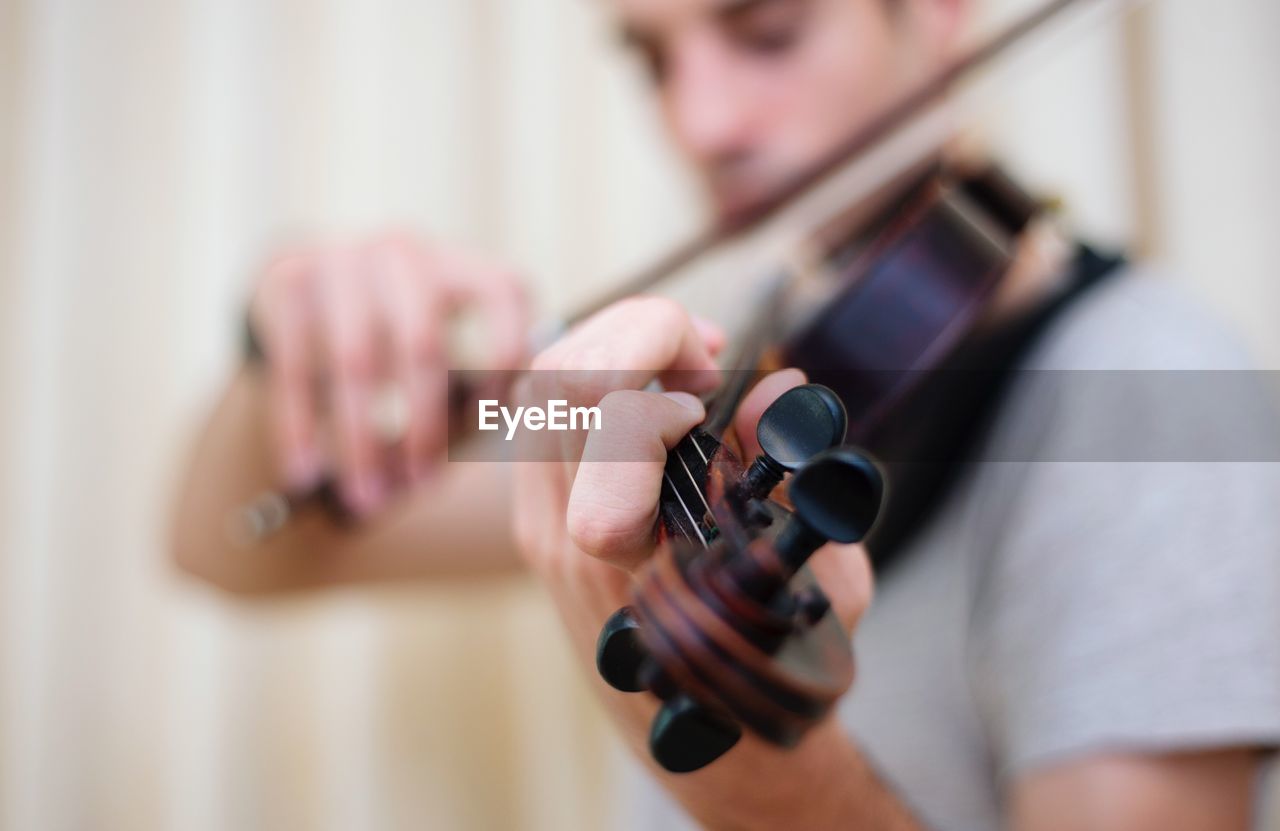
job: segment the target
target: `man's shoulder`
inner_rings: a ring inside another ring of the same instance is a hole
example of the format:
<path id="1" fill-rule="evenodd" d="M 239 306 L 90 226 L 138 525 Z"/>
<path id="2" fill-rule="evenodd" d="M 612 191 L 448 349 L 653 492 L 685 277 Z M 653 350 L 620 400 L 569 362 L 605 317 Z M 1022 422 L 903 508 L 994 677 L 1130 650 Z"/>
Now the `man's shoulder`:
<path id="1" fill-rule="evenodd" d="M 1280 495 L 1280 426 L 1263 373 L 1232 371 L 1251 367 L 1247 352 L 1228 329 L 1170 277 L 1137 267 L 1115 275 L 1080 297 L 1046 332 L 1028 363 L 1041 371 L 1022 373 L 996 432 L 993 458 L 1020 463 L 984 465 L 975 470 L 975 497 L 962 517 L 973 526 L 970 651 L 974 679 L 999 767 L 1009 775 L 1061 760 L 1126 746 L 1172 752 L 1209 745 L 1273 745 L 1280 740 L 1280 679 L 1274 671 L 1280 588 L 1280 522 L 1275 511 Z"/>
<path id="2" fill-rule="evenodd" d="M 1242 341 L 1209 307 L 1168 272 L 1154 265 L 1127 265 L 1079 297 L 1049 327 L 1024 364 L 1027 368 L 1057 370 L 1222 370 L 1249 369 L 1257 366 Z"/>
<path id="3" fill-rule="evenodd" d="M 1196 297 L 1166 273 L 1147 266 L 1127 267 L 1082 294 L 1051 323 L 1015 373 L 1008 398 L 999 411 L 986 451 L 995 460 L 1081 462 L 1280 461 L 1280 418 L 1270 373 L 1261 372 L 1240 338 Z"/>

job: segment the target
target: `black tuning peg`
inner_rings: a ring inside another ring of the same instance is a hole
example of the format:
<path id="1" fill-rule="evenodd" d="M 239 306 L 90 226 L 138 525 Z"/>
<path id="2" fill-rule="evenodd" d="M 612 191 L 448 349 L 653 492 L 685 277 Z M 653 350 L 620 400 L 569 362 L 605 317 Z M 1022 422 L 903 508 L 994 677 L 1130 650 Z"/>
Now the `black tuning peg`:
<path id="1" fill-rule="evenodd" d="M 639 636 L 640 625 L 630 607 L 623 607 L 610 616 L 603 627 L 597 642 L 596 655 L 597 669 L 602 678 L 614 688 L 626 692 L 638 692 L 649 689 L 665 701 L 651 724 L 649 743 L 652 756 L 665 770 L 680 773 L 700 769 L 728 751 L 742 736 L 742 729 L 731 720 L 705 707 L 672 685 L 663 673 L 651 662 Z"/>
<path id="2" fill-rule="evenodd" d="M 679 693 L 663 704 L 651 725 L 649 744 L 651 755 L 665 770 L 676 773 L 683 773 L 697 770 L 716 760 L 734 746 L 741 737 L 743 731 L 735 722 L 703 706 L 686 694 Z"/>
<path id="3" fill-rule="evenodd" d="M 639 637 L 640 625 L 630 607 L 623 607 L 611 615 L 601 630 L 596 647 L 596 666 L 601 677 L 615 689 L 625 692 L 641 692 L 647 688 L 642 671 L 648 655 Z"/>
<path id="4" fill-rule="evenodd" d="M 827 387 L 816 384 L 806 384 L 789 390 L 772 403 L 762 414 L 757 427 L 757 437 L 762 453 L 752 464 L 742 479 L 746 494 L 753 498 L 765 498 L 787 473 L 793 471 L 818 454 L 842 443 L 847 429 L 847 413 L 838 396 Z"/>
<path id="5" fill-rule="evenodd" d="M 883 477 L 875 462 L 852 448 L 838 447 L 819 454 L 793 474 L 787 491 L 795 511 L 775 537 L 774 546 L 780 558 L 792 568 L 797 568 L 819 547 L 828 541 L 851 543 L 862 539 L 870 530 L 879 514 L 884 492 Z"/>

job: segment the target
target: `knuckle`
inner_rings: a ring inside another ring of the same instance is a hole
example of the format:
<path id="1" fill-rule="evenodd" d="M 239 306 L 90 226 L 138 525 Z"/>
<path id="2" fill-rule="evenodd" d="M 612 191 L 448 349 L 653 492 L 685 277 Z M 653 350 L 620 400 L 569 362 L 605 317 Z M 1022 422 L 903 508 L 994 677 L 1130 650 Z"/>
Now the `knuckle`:
<path id="1" fill-rule="evenodd" d="M 626 389 L 609 391 L 599 399 L 599 406 L 602 412 L 611 415 L 610 424 L 620 420 L 627 421 L 630 414 L 640 411 L 647 401 L 650 394 L 642 391 Z"/>
<path id="2" fill-rule="evenodd" d="M 441 355 L 442 347 L 433 325 L 427 321 L 414 326 L 406 333 L 404 347 L 408 358 L 416 364 L 428 364 L 437 361 Z"/>
<path id="3" fill-rule="evenodd" d="M 626 521 L 614 512 L 601 509 L 599 505 L 579 501 L 570 503 L 566 516 L 567 534 L 574 545 L 583 552 L 598 559 L 609 560 L 621 550 L 630 535 Z"/>
<path id="4" fill-rule="evenodd" d="M 333 368 L 337 374 L 350 378 L 364 378 L 372 375 L 374 368 L 374 352 L 371 344 L 364 338 L 351 337 L 340 341 L 334 350 L 333 359 Z"/>

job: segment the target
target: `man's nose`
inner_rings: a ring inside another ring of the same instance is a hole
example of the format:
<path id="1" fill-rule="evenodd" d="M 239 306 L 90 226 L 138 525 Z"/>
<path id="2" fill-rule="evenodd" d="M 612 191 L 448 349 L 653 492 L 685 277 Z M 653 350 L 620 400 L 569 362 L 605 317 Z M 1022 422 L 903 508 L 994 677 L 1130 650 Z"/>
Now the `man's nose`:
<path id="1" fill-rule="evenodd" d="M 703 166 L 721 164 L 740 158 L 750 152 L 755 139 L 755 125 L 750 96 L 742 78 L 736 73 L 727 57 L 707 50 L 688 55 L 680 63 L 674 77 L 670 79 L 669 96 L 670 115 L 676 138 L 685 153 L 696 163 Z"/>

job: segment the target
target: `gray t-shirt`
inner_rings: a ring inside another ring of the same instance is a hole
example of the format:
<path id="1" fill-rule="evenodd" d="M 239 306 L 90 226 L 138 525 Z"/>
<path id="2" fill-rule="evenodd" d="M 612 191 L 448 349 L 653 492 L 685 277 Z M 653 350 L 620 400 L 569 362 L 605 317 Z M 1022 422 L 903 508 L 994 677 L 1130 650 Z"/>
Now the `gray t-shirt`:
<path id="1" fill-rule="evenodd" d="M 980 457 L 880 584 L 855 638 L 859 677 L 838 713 L 885 778 L 928 826 L 949 830 L 1000 828 L 1004 792 L 1013 779 L 1041 767 L 1106 750 L 1167 751 L 1223 746 L 1280 744 L 1280 423 L 1265 383 L 1238 346 L 1166 280 L 1131 269 L 1088 292 L 1050 326 L 1023 364 Z M 626 803 L 626 827 L 677 828 L 679 812 L 651 783 Z"/>

